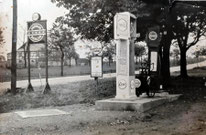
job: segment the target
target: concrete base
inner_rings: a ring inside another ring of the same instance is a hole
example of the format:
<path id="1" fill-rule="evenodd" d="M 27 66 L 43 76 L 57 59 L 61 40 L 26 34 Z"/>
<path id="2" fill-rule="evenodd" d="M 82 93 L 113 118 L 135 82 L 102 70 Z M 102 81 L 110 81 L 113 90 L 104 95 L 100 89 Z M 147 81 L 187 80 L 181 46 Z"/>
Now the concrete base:
<path id="1" fill-rule="evenodd" d="M 57 109 L 44 109 L 40 110 L 36 109 L 38 110 L 30 110 L 24 111 L 20 111 L 14 112 L 23 118 L 40 117 L 45 116 L 52 116 L 59 115 L 70 114 L 70 113 Z"/>
<path id="2" fill-rule="evenodd" d="M 137 99 L 133 100 L 121 100 L 113 98 L 111 99 L 102 100 L 96 101 L 95 106 L 96 110 L 107 111 L 133 111 L 144 112 L 149 110 L 160 105 L 177 100 L 181 95 L 180 94 L 172 95 L 171 95 L 164 93 L 160 94 L 158 92 L 154 98 L 148 98 L 145 96 L 138 97 Z"/>

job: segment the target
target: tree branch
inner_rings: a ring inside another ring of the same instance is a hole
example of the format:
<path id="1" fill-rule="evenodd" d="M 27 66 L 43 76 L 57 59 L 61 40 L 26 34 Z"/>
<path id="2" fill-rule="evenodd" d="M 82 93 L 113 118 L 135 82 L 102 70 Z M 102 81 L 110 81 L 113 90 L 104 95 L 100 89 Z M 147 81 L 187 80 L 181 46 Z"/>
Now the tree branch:
<path id="1" fill-rule="evenodd" d="M 187 51 L 190 47 L 191 47 L 195 45 L 199 40 L 200 36 L 201 38 L 200 30 L 198 30 L 197 35 L 193 42 L 188 44 L 186 48 Z"/>

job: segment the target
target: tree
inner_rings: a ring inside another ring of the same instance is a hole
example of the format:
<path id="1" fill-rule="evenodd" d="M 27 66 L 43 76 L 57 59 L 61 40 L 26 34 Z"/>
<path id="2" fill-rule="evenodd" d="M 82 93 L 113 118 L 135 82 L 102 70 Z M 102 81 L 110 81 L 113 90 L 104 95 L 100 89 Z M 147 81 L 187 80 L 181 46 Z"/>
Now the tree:
<path id="1" fill-rule="evenodd" d="M 145 46 L 139 45 L 140 44 L 135 44 L 135 52 L 136 62 L 137 64 L 137 59 L 138 57 L 142 57 L 146 52 L 146 50 Z"/>
<path id="2" fill-rule="evenodd" d="M 103 0 L 105 1 L 99 0 L 50 0 L 58 6 L 62 6 L 66 8 L 70 12 L 64 16 L 57 18 L 57 22 L 60 22 L 68 25 L 74 28 L 76 34 L 80 34 L 81 38 L 88 39 L 96 40 L 104 42 L 108 42 L 112 40 L 113 38 L 113 18 L 116 13 L 127 11 L 132 13 L 139 17 L 148 16 L 154 20 L 156 21 L 147 22 L 147 25 L 151 25 L 152 22 L 159 21 L 155 18 L 160 14 L 161 10 L 161 6 L 166 3 L 164 0 L 159 1 L 157 0 L 150 1 L 146 0 Z M 145 30 L 144 28 L 141 30 Z"/>
<path id="3" fill-rule="evenodd" d="M 204 47 L 203 46 L 200 50 L 201 55 L 206 55 L 206 48 Z"/>
<path id="4" fill-rule="evenodd" d="M 76 63 L 77 63 L 78 58 L 79 60 L 79 55 L 76 51 L 74 46 L 71 46 L 65 49 L 65 55 L 67 59 L 68 57 L 69 61 L 69 66 L 71 66 L 71 59 L 74 58 Z"/>
<path id="5" fill-rule="evenodd" d="M 193 20 L 197 19 L 198 21 L 197 13 L 201 13 L 199 6 L 197 11 L 197 6 L 193 6 L 189 7 L 189 8 L 180 2 L 174 2 L 174 0 L 111 0 L 106 0 L 102 1 L 98 0 L 82 0 L 77 1 L 73 0 L 50 0 L 58 5 L 56 6 L 63 6 L 69 10 L 69 13 L 65 16 L 60 17 L 58 20 L 64 20 L 63 22 L 74 27 L 77 34 L 81 34 L 82 38 L 95 39 L 100 41 L 109 42 L 113 37 L 113 18 L 116 13 L 126 11 L 130 12 L 134 14 L 138 17 L 138 30 L 141 34 L 141 37 L 137 40 L 143 40 L 148 27 L 154 24 L 159 25 L 162 27 L 165 26 L 165 30 L 167 31 L 167 34 L 162 36 L 162 40 L 160 48 L 161 59 L 163 64 L 161 69 L 162 71 L 162 75 L 166 78 L 170 77 L 169 66 L 170 68 L 169 59 L 169 53 L 171 42 L 174 38 L 177 40 L 178 36 L 181 41 L 181 35 L 185 36 L 183 27 L 181 26 L 185 22 L 182 20 L 186 15 L 193 25 L 196 21 Z M 187 76 L 186 65 L 186 52 L 184 48 L 185 47 L 181 47 L 181 75 L 182 77 Z M 205 3 L 201 2 L 190 2 L 190 4 L 205 5 Z M 181 6 L 172 6 L 173 3 L 178 3 L 176 4 Z M 191 26 L 189 34 L 194 30 Z M 180 44 L 180 46 L 185 46 L 186 45 Z M 188 38 L 184 38 L 185 41 Z M 195 40 L 192 44 L 195 44 Z M 192 20 L 195 16 L 196 18 Z M 189 46 L 185 48 L 190 48 Z"/>
<path id="6" fill-rule="evenodd" d="M 197 68 L 199 65 L 198 64 L 199 60 L 198 62 L 199 57 L 201 54 L 201 50 L 196 50 L 193 54 L 195 57 L 197 61 L 196 60 L 197 64 Z"/>
<path id="7" fill-rule="evenodd" d="M 0 46 L 1 48 L 4 43 L 3 32 L 3 28 L 0 28 Z"/>
<path id="8" fill-rule="evenodd" d="M 205 8 L 204 8 L 197 6 L 181 4 L 177 4 L 172 11 L 173 23 L 173 28 L 172 30 L 174 34 L 174 38 L 177 40 L 180 50 L 180 63 L 181 67 L 180 76 L 184 78 L 188 77 L 187 72 L 186 66 L 187 64 L 186 57 L 186 53 L 190 47 L 191 47 L 197 44 L 199 40 L 202 36 L 205 36 L 206 28 L 206 13 Z"/>
<path id="9" fill-rule="evenodd" d="M 50 44 L 51 42 L 50 46 L 55 49 L 61 52 L 61 76 L 63 76 L 63 70 L 64 64 L 65 52 L 70 51 L 71 53 L 70 49 L 73 48 L 74 44 L 74 43 L 76 40 L 74 39 L 74 35 L 71 28 L 69 27 L 67 27 L 61 24 L 53 24 L 53 28 L 49 31 L 51 31 L 50 36 Z"/>
<path id="10" fill-rule="evenodd" d="M 173 49 L 173 52 L 171 54 L 174 58 L 175 62 L 177 62 L 178 64 L 180 54 L 180 50 L 177 48 Z"/>
<path id="11" fill-rule="evenodd" d="M 50 0 L 54 3 L 59 7 L 62 6 L 68 9 L 68 13 L 64 16 L 59 17 L 56 21 L 67 25 L 73 27 L 76 33 L 77 34 L 81 35 L 81 38 L 86 39 L 96 40 L 107 43 L 113 39 L 113 19 L 115 14 L 121 12 L 127 11 L 132 13 L 138 17 L 138 30 L 141 34 L 141 37 L 137 39 L 139 41 L 144 40 L 146 32 L 148 27 L 154 25 L 152 24 L 162 25 L 162 20 L 167 16 L 166 13 L 162 13 L 164 8 L 162 7 L 169 7 L 170 1 L 164 0 L 107 0 L 69 0 Z M 166 68 L 167 68 L 166 72 L 169 71 L 169 49 L 171 41 L 172 40 L 170 35 L 167 36 L 168 41 L 166 46 L 167 52 L 164 58 Z"/>
<path id="12" fill-rule="evenodd" d="M 108 58 L 109 62 L 109 66 L 110 66 L 112 61 L 113 61 L 113 56 L 116 54 L 115 49 L 116 51 L 116 46 L 114 42 L 109 42 L 111 43 L 106 43 L 103 48 L 102 51 L 102 55 L 104 59 L 104 57 Z"/>

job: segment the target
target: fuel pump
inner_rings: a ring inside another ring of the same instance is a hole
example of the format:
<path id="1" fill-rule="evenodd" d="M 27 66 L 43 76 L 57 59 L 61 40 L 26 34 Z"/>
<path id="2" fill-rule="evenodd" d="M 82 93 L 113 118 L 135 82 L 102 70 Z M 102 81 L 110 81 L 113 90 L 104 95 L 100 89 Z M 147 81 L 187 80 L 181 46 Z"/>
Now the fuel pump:
<path id="1" fill-rule="evenodd" d="M 134 69 L 135 71 L 134 62 L 134 39 L 135 41 L 137 35 L 136 32 L 136 16 L 128 12 L 124 12 L 120 13 L 117 13 L 114 18 L 114 38 L 117 44 L 116 55 L 116 82 L 116 94 L 115 99 L 127 100 L 136 99 L 135 82 L 135 78 Z"/>
<path id="2" fill-rule="evenodd" d="M 141 86 L 135 90 L 137 95 L 138 96 L 145 91 L 148 96 L 148 97 L 152 97 L 156 94 L 155 93 L 159 88 L 159 77 L 160 67 L 159 51 L 159 47 L 161 39 L 160 28 L 159 26 L 154 26 L 149 28 L 146 36 L 146 40 L 148 48 L 148 58 L 147 62 L 141 64 L 140 74 L 139 74 L 135 77 L 138 78 L 141 82 Z"/>
<path id="3" fill-rule="evenodd" d="M 159 47 L 161 39 L 160 28 L 160 26 L 156 26 L 149 28 L 147 36 L 147 43 L 149 50 L 149 55 L 148 60 L 150 64 L 149 73 L 150 71 L 149 75 L 150 81 L 149 88 L 150 86 L 150 91 L 155 91 L 159 89 L 160 87 L 159 88 L 160 82 L 159 83 L 160 79 L 160 76 L 159 78 L 160 72 L 160 68 L 161 66 L 159 54 Z"/>

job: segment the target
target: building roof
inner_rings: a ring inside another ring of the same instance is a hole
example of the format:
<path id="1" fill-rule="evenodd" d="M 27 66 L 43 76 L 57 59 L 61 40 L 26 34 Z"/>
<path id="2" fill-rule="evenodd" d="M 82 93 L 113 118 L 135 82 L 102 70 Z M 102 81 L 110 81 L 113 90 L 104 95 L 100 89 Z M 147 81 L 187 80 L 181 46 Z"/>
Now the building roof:
<path id="1" fill-rule="evenodd" d="M 90 61 L 86 58 L 79 58 L 78 60 L 77 58 L 77 63 L 88 63 Z"/>
<path id="2" fill-rule="evenodd" d="M 45 45 L 43 44 L 30 44 L 30 51 L 39 51 L 43 49 L 44 49 Z M 18 48 L 18 51 L 24 51 L 24 49 L 27 45 L 27 43 L 24 43 L 23 45 Z"/>
<path id="3" fill-rule="evenodd" d="M 24 49 L 26 47 L 26 43 L 25 43 L 16 50 L 19 50 Z"/>

